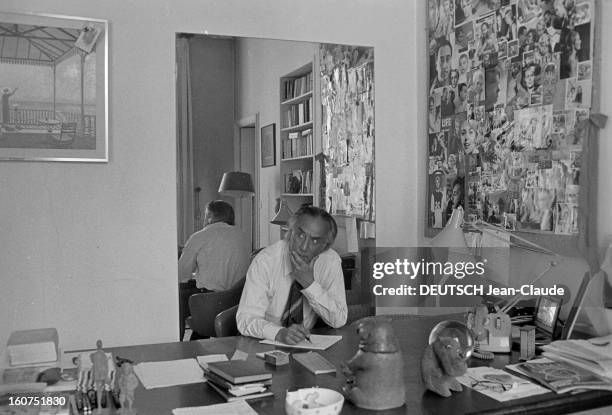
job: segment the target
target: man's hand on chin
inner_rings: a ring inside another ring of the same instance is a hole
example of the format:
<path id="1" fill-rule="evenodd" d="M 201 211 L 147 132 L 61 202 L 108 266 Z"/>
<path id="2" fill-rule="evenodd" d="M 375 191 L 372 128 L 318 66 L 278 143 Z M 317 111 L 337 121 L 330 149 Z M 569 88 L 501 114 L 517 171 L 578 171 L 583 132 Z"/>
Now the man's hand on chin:
<path id="1" fill-rule="evenodd" d="M 287 344 L 293 345 L 298 343 L 307 338 L 309 331 L 303 325 L 299 324 L 294 324 L 287 328 L 283 328 L 276 334 L 275 341 L 281 342 Z"/>
<path id="2" fill-rule="evenodd" d="M 290 252 L 290 261 L 293 266 L 293 270 L 291 273 L 291 275 L 304 289 L 309 287 L 314 281 L 314 264 L 317 258 L 316 256 L 308 262 L 295 252 Z"/>

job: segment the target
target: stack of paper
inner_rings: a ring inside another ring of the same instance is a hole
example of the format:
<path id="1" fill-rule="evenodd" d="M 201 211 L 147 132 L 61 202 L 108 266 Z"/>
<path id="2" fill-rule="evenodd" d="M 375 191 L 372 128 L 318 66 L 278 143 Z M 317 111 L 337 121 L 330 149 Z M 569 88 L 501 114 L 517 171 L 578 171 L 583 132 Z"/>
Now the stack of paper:
<path id="1" fill-rule="evenodd" d="M 543 356 L 547 357 L 554 360 L 566 361 L 574 365 L 591 371 L 601 376 L 612 378 L 612 335 L 586 340 L 569 340 L 555 341 L 550 344 L 543 347 L 544 351 Z"/>

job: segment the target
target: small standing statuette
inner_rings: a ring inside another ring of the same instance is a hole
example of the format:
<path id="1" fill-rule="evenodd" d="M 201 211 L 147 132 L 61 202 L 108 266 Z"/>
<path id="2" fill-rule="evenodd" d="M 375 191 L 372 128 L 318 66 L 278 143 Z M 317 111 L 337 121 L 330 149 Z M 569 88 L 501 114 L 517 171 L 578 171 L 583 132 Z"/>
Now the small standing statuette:
<path id="1" fill-rule="evenodd" d="M 102 398 L 105 388 L 109 386 L 110 382 L 108 362 L 106 354 L 102 348 L 102 341 L 98 339 L 96 343 L 97 349 L 95 352 L 91 353 L 90 357 L 92 364 L 92 377 L 96 393 L 97 413 L 102 413 Z"/>
<path id="2" fill-rule="evenodd" d="M 132 363 L 128 362 L 124 362 L 121 366 L 118 380 L 118 384 L 120 391 L 120 400 L 121 408 L 118 412 L 119 414 L 128 415 L 135 415 L 137 411 L 133 408 L 134 392 L 137 387 L 139 382 L 134 372 Z"/>

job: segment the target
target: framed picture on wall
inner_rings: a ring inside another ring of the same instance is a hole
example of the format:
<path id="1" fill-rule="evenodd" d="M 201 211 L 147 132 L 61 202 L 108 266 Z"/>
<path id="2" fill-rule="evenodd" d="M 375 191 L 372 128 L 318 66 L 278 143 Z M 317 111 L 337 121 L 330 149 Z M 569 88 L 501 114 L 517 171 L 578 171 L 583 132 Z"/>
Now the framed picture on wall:
<path id="1" fill-rule="evenodd" d="M 108 162 L 108 81 L 108 22 L 104 20 L 77 17 L 25 14 L 0 13 L 0 95 L 2 99 L 2 108 L 0 128 L 0 160 L 103 162 Z"/>
<path id="2" fill-rule="evenodd" d="M 265 126 L 261 128 L 261 167 L 267 167 L 276 165 L 276 154 L 275 125 L 273 122 L 272 124 Z"/>

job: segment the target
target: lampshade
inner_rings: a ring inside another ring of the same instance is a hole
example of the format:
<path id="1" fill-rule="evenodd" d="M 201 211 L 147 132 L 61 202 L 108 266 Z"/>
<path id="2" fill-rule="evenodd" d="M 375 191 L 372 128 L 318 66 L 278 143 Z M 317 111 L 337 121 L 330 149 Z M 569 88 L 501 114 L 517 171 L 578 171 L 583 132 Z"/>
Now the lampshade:
<path id="1" fill-rule="evenodd" d="M 218 191 L 221 195 L 237 197 L 248 196 L 253 196 L 255 192 L 251 176 L 249 173 L 241 172 L 226 172 L 224 174 Z"/>
<path id="2" fill-rule="evenodd" d="M 463 208 L 460 206 L 453 210 L 451 217 L 445 228 L 431 240 L 431 245 L 434 247 L 446 247 L 467 248 L 467 245 L 462 227 L 464 214 Z"/>
<path id="3" fill-rule="evenodd" d="M 281 199 L 280 206 L 278 211 L 275 216 L 270 223 L 278 225 L 286 225 L 289 219 L 293 214 L 293 213 L 288 206 L 287 202 L 283 199 Z"/>

